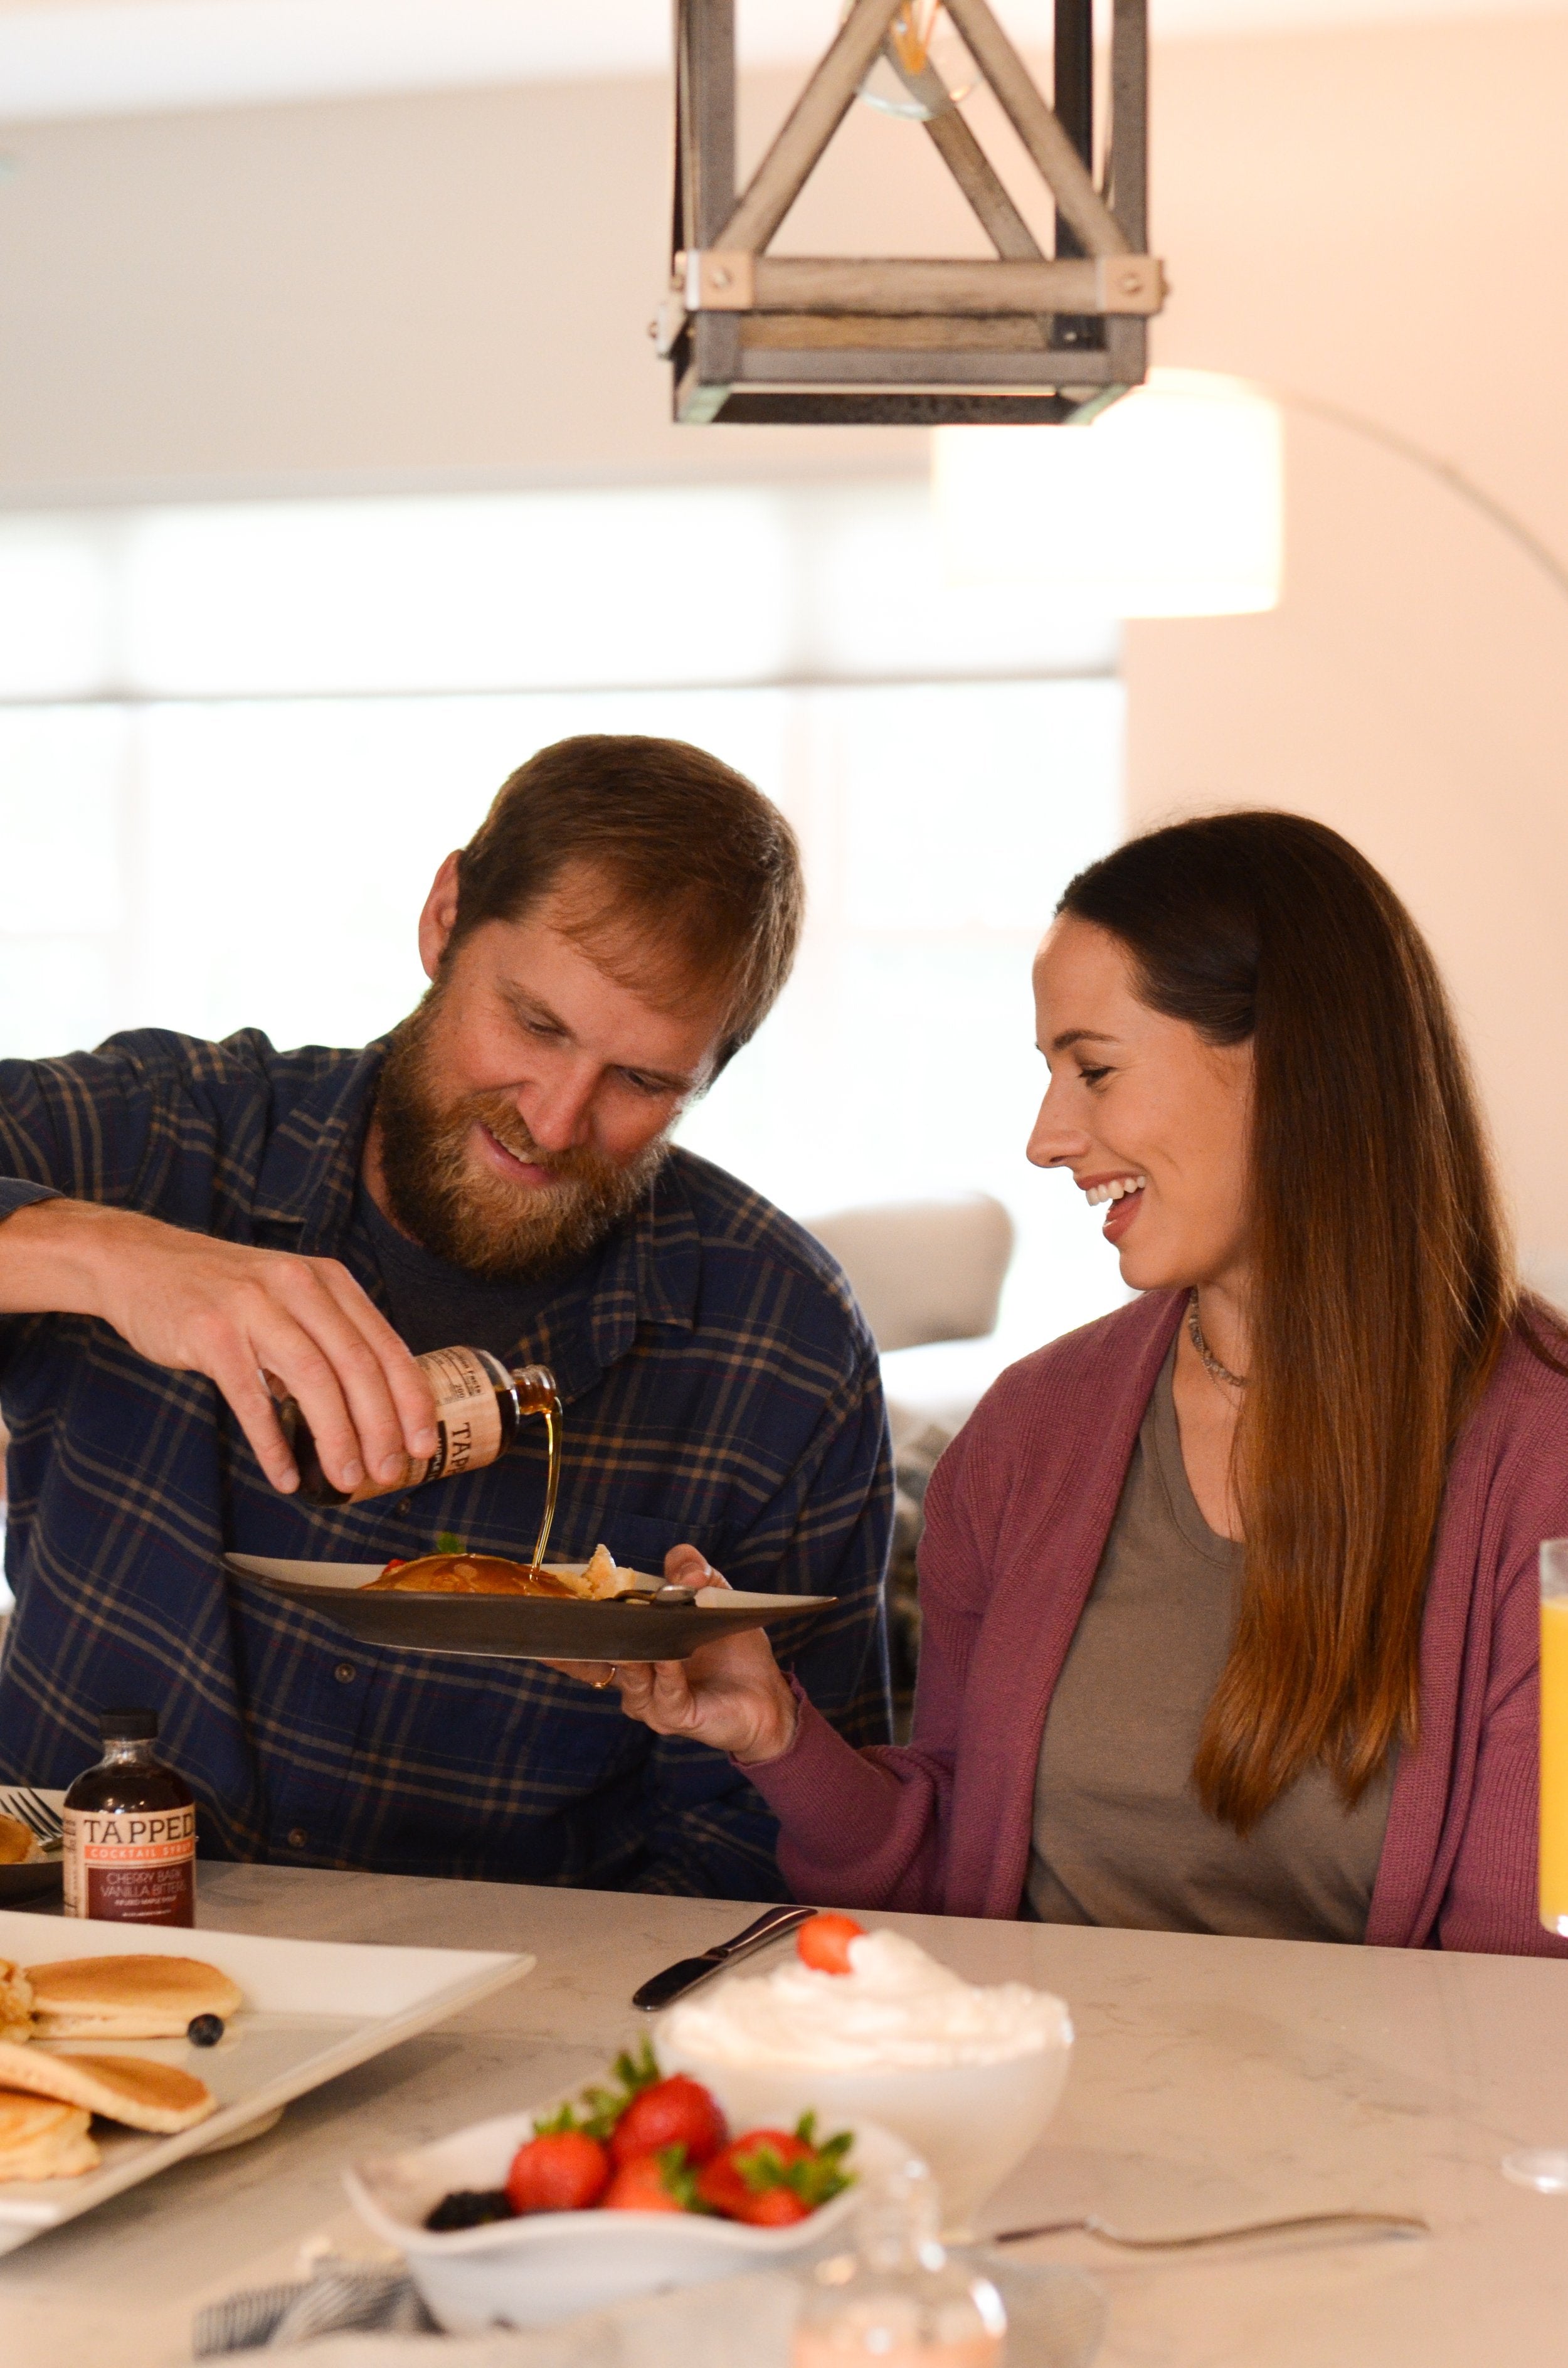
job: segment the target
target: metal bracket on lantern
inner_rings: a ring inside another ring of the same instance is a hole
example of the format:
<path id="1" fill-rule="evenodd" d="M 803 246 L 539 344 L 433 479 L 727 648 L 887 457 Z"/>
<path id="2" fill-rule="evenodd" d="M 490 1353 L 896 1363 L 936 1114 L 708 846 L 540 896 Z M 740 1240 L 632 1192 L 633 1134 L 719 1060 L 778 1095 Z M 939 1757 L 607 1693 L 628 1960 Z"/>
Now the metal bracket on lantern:
<path id="1" fill-rule="evenodd" d="M 1146 247 L 1147 0 L 1111 0 L 1111 117 L 1102 191 L 1092 178 L 1093 0 L 1056 0 L 1055 107 L 1046 103 L 985 0 L 943 0 L 949 17 L 1050 191 L 1056 213 L 1056 254 L 1046 256 L 947 88 L 928 64 L 912 71 L 892 36 L 904 0 L 857 0 L 744 191 L 736 197 L 734 0 L 676 0 L 677 113 L 672 281 L 653 328 L 659 355 L 672 362 L 676 420 L 917 424 L 981 420 L 1056 421 L 1090 416 L 1146 376 L 1146 323 L 1165 299 L 1164 270 Z M 880 56 L 934 109 L 922 125 L 995 248 L 994 260 L 773 256 L 769 245 Z"/>

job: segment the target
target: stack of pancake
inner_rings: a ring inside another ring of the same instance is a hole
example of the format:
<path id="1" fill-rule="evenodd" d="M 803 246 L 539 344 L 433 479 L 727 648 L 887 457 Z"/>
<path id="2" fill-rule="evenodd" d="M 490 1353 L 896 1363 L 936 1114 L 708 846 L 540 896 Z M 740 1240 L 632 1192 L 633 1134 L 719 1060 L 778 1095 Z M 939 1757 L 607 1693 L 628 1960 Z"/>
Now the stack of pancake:
<path id="1" fill-rule="evenodd" d="M 40 2181 L 80 2175 L 97 2167 L 100 2152 L 87 2132 L 91 2116 L 86 2109 L 40 2097 L 0 2090 L 0 2181 Z"/>
<path id="2" fill-rule="evenodd" d="M 95 2168 L 100 2157 L 88 2127 L 95 2113 L 131 2129 L 166 2135 L 189 2128 L 214 2112 L 217 2102 L 207 2084 L 178 2066 L 135 2055 L 53 2053 L 35 2041 L 177 2037 L 200 2014 L 229 2019 L 244 2002 L 239 1989 L 219 1968 L 186 1957 L 130 1954 L 54 1961 L 25 1969 L 0 1959 L 0 2182 L 74 2177 Z"/>
<path id="3" fill-rule="evenodd" d="M 631 1589 L 636 1583 L 635 1574 L 619 1569 L 602 1543 L 580 1572 L 521 1563 L 486 1553 L 452 1552 L 434 1554 L 391 1565 L 363 1590 L 505 1595 L 566 1600 L 605 1600 Z"/>
<path id="4" fill-rule="evenodd" d="M 32 2036 L 42 2039 L 111 2039 L 181 2037 L 197 2016 L 215 2014 L 226 2021 L 243 2004 L 242 1994 L 231 1978 L 210 1964 L 178 1955 L 129 1954 L 62 1960 L 28 1967 L 25 1977 L 31 1989 Z"/>

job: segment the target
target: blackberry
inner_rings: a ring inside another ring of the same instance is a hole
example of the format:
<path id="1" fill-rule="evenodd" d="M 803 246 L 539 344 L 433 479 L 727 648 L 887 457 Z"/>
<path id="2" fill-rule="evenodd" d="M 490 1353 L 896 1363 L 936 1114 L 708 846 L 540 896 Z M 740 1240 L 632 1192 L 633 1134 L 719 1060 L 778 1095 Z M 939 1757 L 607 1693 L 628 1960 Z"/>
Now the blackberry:
<path id="1" fill-rule="evenodd" d="M 465 2229 L 504 2220 L 515 2216 L 505 2190 L 489 2191 L 457 2191 L 448 2194 L 427 2214 L 424 2226 L 432 2232 L 449 2232 Z"/>

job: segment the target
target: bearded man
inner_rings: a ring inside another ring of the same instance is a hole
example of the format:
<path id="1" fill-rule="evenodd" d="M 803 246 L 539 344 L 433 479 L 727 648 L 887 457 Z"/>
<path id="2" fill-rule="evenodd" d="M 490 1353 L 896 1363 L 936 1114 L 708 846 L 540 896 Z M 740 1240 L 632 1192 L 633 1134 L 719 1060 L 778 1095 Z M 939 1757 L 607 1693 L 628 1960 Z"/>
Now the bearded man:
<path id="1" fill-rule="evenodd" d="M 443 1535 L 527 1561 L 541 1513 L 545 1453 L 537 1423 L 489 1468 L 407 1491 L 388 1485 L 437 1450 L 433 1402 L 415 1356 L 459 1344 L 554 1370 L 564 1409 L 564 1464 L 551 1555 L 585 1560 L 601 1538 L 620 1564 L 680 1576 L 711 1562 L 739 1586 L 836 1598 L 792 1656 L 808 1694 L 856 1743 L 887 1736 L 881 1596 L 892 1495 L 875 1349 L 836 1267 L 809 1235 L 746 1187 L 668 1140 L 676 1121 L 761 1023 L 790 970 L 804 900 L 790 828 L 750 782 L 684 743 L 615 736 L 562 742 L 511 776 L 470 846 L 442 863 L 418 924 L 428 994 L 384 1044 L 281 1053 L 254 1030 L 213 1045 L 148 1029 L 63 1060 L 0 1062 L 0 1403 L 12 1435 L 7 1568 L 17 1601 L 0 1669 L 0 1774 L 60 1786 L 97 1756 L 97 1710 L 131 1702 L 159 1713 L 163 1752 L 193 1785 L 205 1854 L 312 1865 L 752 1897 L 779 1896 L 771 1818 L 742 1773 L 690 1744 L 656 1739 L 563 1671 L 353 1644 L 321 1617 L 223 1568 L 224 1553 L 376 1565 L 432 1551 Z M 274 1403 L 278 1384 L 296 1398 L 335 1487 L 386 1492 L 333 1508 L 304 1503 Z"/>

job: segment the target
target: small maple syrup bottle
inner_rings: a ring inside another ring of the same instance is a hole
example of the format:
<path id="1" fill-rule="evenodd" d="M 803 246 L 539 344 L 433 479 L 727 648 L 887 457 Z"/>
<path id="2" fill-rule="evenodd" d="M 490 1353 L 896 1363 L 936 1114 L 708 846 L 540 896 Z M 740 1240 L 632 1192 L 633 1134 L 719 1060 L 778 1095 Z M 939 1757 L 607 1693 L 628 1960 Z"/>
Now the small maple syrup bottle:
<path id="1" fill-rule="evenodd" d="M 546 1366 L 529 1366 L 512 1371 L 487 1351 L 460 1347 L 426 1353 L 416 1359 L 435 1398 L 438 1448 L 429 1459 L 404 1457 L 403 1472 L 392 1481 L 367 1475 L 352 1491 L 340 1490 L 325 1476 L 307 1419 L 292 1395 L 280 1395 L 276 1410 L 300 1473 L 299 1495 L 304 1502 L 337 1506 L 401 1492 L 483 1467 L 495 1461 L 511 1445 L 523 1417 L 538 1413 L 552 1418 L 560 1401 L 553 1375 Z"/>
<path id="2" fill-rule="evenodd" d="M 64 1796 L 62 1872 L 65 1915 L 101 1920 L 189 1927 L 194 1924 L 196 1816 L 193 1796 L 180 1776 L 153 1755 L 159 1725 L 155 1713 L 142 1708 L 103 1712 L 98 1720 L 104 1757 L 76 1779 Z"/>

